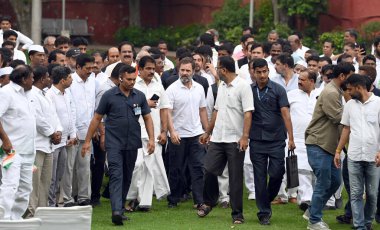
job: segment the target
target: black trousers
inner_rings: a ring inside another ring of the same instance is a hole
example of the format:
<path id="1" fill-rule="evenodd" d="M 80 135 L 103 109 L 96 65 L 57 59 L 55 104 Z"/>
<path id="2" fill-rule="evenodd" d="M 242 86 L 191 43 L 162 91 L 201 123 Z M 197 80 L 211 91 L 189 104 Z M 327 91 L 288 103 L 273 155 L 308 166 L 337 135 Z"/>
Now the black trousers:
<path id="1" fill-rule="evenodd" d="M 130 150 L 132 151 L 124 150 L 113 149 L 109 150 L 107 148 L 107 157 L 109 168 L 110 179 L 109 180 L 109 185 L 111 204 L 112 211 L 119 211 L 121 212 L 124 206 L 129 189 L 134 168 L 137 156 L 137 150 Z"/>
<path id="2" fill-rule="evenodd" d="M 199 143 L 199 136 L 194 136 L 196 137 L 181 138 L 180 145 L 175 145 L 169 140 L 169 166 L 168 177 L 171 193 L 168 197 L 168 202 L 175 204 L 179 202 L 186 189 L 186 184 L 185 178 L 186 168 L 190 169 L 189 170 L 191 179 L 194 204 L 203 204 L 203 158 L 205 154 L 205 150 L 203 146 Z"/>
<path id="3" fill-rule="evenodd" d="M 104 168 L 106 152 L 101 150 L 99 141 L 93 141 L 95 140 L 92 141 L 93 145 L 93 157 L 91 161 L 91 200 L 94 201 L 98 201 L 100 198 L 100 192 L 103 180 L 104 172 Z"/>
<path id="4" fill-rule="evenodd" d="M 343 161 L 342 168 L 342 175 L 345 189 L 346 189 L 348 196 L 348 200 L 344 208 L 344 214 L 348 217 L 352 218 L 351 202 L 350 187 L 349 176 L 347 164 L 347 159 L 348 157 L 347 154 Z"/>
<path id="5" fill-rule="evenodd" d="M 230 197 L 230 201 L 232 212 L 231 211 L 232 218 L 243 218 L 243 168 L 245 152 L 240 152 L 237 147 L 237 143 L 217 143 L 211 142 L 204 160 L 205 170 L 203 199 L 204 197 L 204 203 L 209 206 L 214 206 L 218 203 L 219 191 L 217 175 L 218 176 L 222 174 L 227 162 L 228 162 Z"/>
<path id="6" fill-rule="evenodd" d="M 277 195 L 281 186 L 282 181 L 285 170 L 285 163 L 284 159 L 285 155 L 285 141 L 277 141 L 273 142 L 265 141 L 250 141 L 250 158 L 253 164 L 254 178 L 255 187 L 256 195 L 256 204 L 259 209 L 257 215 L 259 219 L 265 216 L 270 216 L 272 212 L 271 211 L 271 203 Z M 269 182 L 267 178 L 269 174 Z"/>

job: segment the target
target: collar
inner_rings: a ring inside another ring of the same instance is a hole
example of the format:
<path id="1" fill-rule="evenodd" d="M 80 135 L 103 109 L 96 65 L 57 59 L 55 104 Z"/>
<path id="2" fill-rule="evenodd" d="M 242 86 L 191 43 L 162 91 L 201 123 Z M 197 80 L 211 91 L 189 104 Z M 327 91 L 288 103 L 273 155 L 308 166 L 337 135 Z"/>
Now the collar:
<path id="1" fill-rule="evenodd" d="M 183 88 L 190 89 L 184 85 L 179 78 L 177 81 L 177 84 L 179 84 L 180 88 Z M 195 88 L 196 86 L 194 79 L 190 80 L 192 81 L 192 84 L 190 88 Z"/>
<path id="2" fill-rule="evenodd" d="M 239 77 L 240 78 L 241 77 L 236 76 L 233 81 L 232 81 L 228 84 L 227 84 L 224 82 L 221 83 L 227 87 L 232 87 L 230 86 L 234 87 L 238 86 L 237 85 L 240 81 Z"/>
<path id="3" fill-rule="evenodd" d="M 338 90 L 341 94 L 343 94 L 343 90 L 339 87 L 336 85 L 334 80 L 333 80 L 328 84 L 332 84 L 332 86 Z"/>
<path id="4" fill-rule="evenodd" d="M 374 97 L 376 97 L 371 91 L 371 95 L 368 99 L 368 100 L 361 104 L 364 104 L 362 105 L 366 104 L 370 103 L 370 102 L 375 100 L 376 98 Z M 362 103 L 359 101 L 358 101 L 358 102 Z"/>
<path id="5" fill-rule="evenodd" d="M 274 84 L 269 78 L 268 81 L 266 85 L 263 89 L 267 88 L 265 87 L 272 89 L 274 85 Z M 259 87 L 257 83 L 256 83 L 251 85 L 254 87 L 260 88 Z"/>
<path id="6" fill-rule="evenodd" d="M 142 83 L 146 85 L 145 81 L 139 76 L 141 75 L 137 76 L 136 81 L 136 83 Z M 154 76 L 151 81 L 150 84 L 158 82 L 156 78 L 154 77 L 156 76 Z"/>
<path id="7" fill-rule="evenodd" d="M 114 92 L 115 90 L 115 95 L 119 95 L 118 94 L 125 96 L 125 94 L 121 91 L 119 87 L 115 87 Z M 136 94 L 136 90 L 134 87 L 131 91 L 132 94 Z"/>
<path id="8" fill-rule="evenodd" d="M 23 88 L 22 86 L 21 88 L 21 86 L 17 84 L 12 81 L 11 80 L 9 84 L 11 88 L 12 87 L 16 92 L 25 92 Z"/>
<path id="9" fill-rule="evenodd" d="M 65 94 L 61 92 L 58 88 L 53 85 L 52 86 L 51 88 L 53 92 L 57 95 L 62 95 Z"/>

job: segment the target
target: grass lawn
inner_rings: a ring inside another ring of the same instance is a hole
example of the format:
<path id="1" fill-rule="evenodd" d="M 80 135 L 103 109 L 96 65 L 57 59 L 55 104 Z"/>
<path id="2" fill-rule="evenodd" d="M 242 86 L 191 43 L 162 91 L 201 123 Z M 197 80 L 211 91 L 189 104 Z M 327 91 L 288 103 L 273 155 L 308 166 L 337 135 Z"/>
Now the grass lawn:
<path id="1" fill-rule="evenodd" d="M 124 226 L 114 226 L 111 221 L 111 211 L 109 199 L 101 199 L 102 205 L 93 209 L 92 229 L 98 230 L 122 228 L 133 229 L 166 229 L 202 230 L 245 229 L 285 229 L 289 230 L 298 229 L 306 229 L 307 221 L 302 218 L 302 212 L 296 204 L 278 205 L 272 206 L 273 212 L 270 226 L 261 226 L 256 216 L 257 208 L 255 202 L 248 200 L 245 194 L 244 201 L 244 211 L 245 223 L 241 225 L 233 225 L 232 220 L 230 215 L 231 209 L 223 209 L 219 207 L 215 207 L 207 217 L 203 218 L 197 217 L 196 212 L 192 207 L 192 202 L 188 201 L 184 203 L 180 203 L 177 208 L 171 209 L 167 208 L 167 200 L 160 201 L 154 200 L 152 211 L 145 213 L 142 212 L 126 213 L 132 220 L 124 222 Z M 324 221 L 329 224 L 331 229 L 351 229 L 351 226 L 338 224 L 334 218 L 338 215 L 343 214 L 343 209 L 324 211 Z M 380 225 L 374 223 L 374 229 L 380 229 Z M 348 201 L 345 195 L 344 202 Z"/>

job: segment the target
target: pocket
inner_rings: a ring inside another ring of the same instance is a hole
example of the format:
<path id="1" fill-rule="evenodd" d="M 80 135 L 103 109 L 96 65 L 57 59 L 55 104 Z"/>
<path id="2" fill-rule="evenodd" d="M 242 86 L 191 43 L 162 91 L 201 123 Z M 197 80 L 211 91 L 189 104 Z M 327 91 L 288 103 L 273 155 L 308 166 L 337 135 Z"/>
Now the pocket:
<path id="1" fill-rule="evenodd" d="M 367 120 L 367 122 L 372 123 L 373 123 L 377 122 L 378 118 L 377 119 L 377 114 L 367 114 L 366 118 Z"/>

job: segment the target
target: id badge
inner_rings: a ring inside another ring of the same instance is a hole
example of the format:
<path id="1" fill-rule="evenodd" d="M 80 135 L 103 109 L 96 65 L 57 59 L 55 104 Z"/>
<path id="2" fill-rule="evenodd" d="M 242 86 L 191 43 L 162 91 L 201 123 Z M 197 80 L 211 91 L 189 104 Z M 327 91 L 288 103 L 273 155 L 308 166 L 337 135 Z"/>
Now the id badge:
<path id="1" fill-rule="evenodd" d="M 134 110 L 135 115 L 141 115 L 141 107 L 135 107 Z"/>

